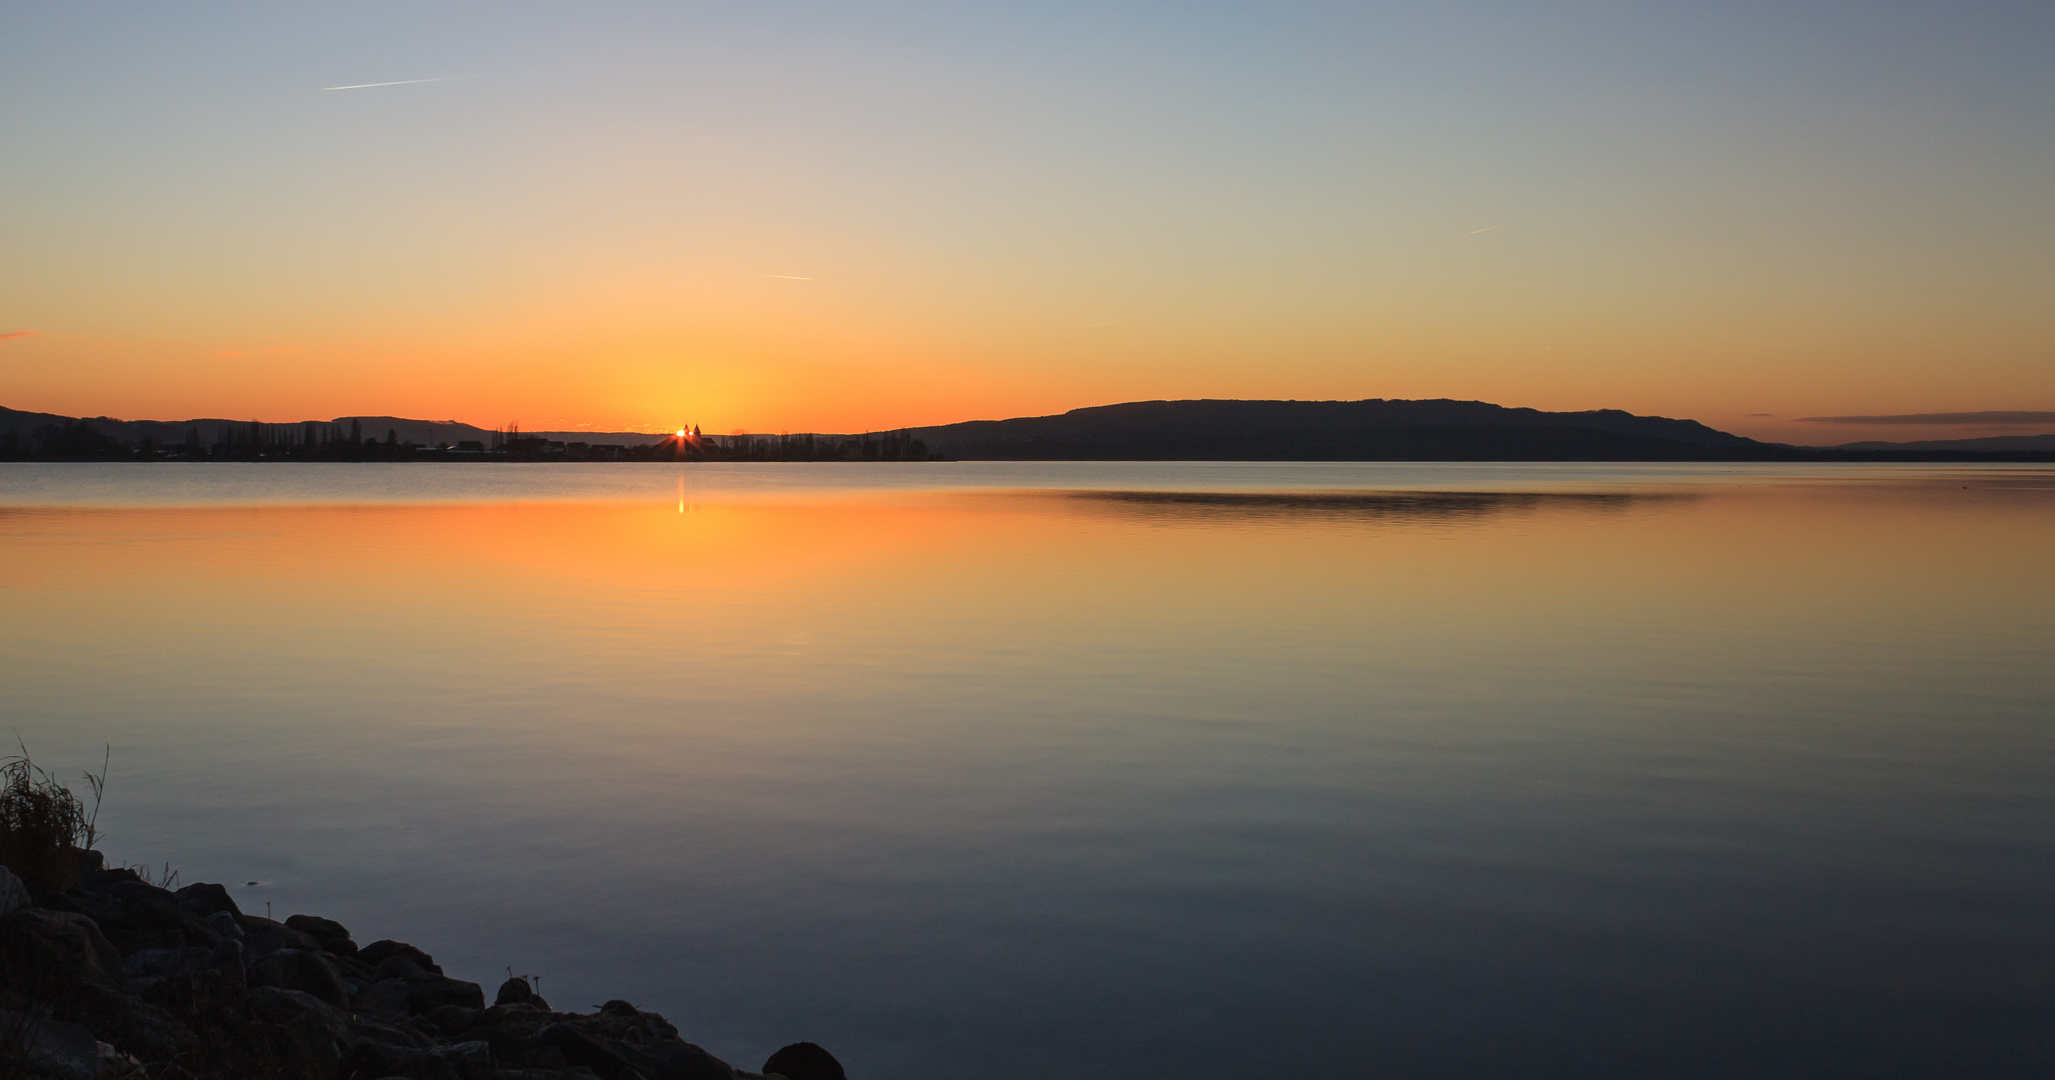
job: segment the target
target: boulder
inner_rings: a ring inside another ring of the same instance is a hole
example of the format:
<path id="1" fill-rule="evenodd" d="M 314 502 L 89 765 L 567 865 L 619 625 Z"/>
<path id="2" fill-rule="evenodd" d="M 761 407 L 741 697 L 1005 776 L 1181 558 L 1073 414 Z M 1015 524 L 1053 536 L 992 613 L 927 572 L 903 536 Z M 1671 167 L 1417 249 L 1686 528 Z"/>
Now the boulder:
<path id="1" fill-rule="evenodd" d="M 212 948 L 222 940 L 221 934 L 210 925 L 181 905 L 151 896 L 142 896 L 128 906 L 124 923 L 126 928 L 139 934 L 152 935 L 176 933 L 185 945 Z"/>
<path id="2" fill-rule="evenodd" d="M 324 950 L 337 955 L 356 956 L 360 951 L 354 942 L 347 928 L 336 921 L 316 916 L 298 914 L 290 917 L 284 922 L 286 926 L 307 934 L 320 942 Z"/>
<path id="3" fill-rule="evenodd" d="M 4 866 L 0 866 L 0 916 L 30 907 L 33 902 L 26 886 L 10 871 Z"/>
<path id="4" fill-rule="evenodd" d="M 537 996 L 526 978 L 519 977 L 508 978 L 499 988 L 495 998 L 495 1005 L 520 1004 L 533 1004 Z"/>
<path id="5" fill-rule="evenodd" d="M 305 1017 L 312 1017 L 314 1023 L 332 1039 L 347 1039 L 352 1033 L 350 1018 L 345 1012 L 305 992 L 278 987 L 264 986 L 251 989 L 250 998 L 253 1009 L 257 1015 L 268 1022 L 290 1027 Z"/>
<path id="6" fill-rule="evenodd" d="M 177 894 L 143 881 L 137 876 L 111 879 L 104 889 L 92 889 L 82 884 L 81 891 L 102 893 L 124 907 L 131 906 L 145 899 L 156 900 L 176 906 L 182 906 L 182 901 Z"/>
<path id="7" fill-rule="evenodd" d="M 483 989 L 477 984 L 454 979 L 437 974 L 406 976 L 403 981 L 406 988 L 406 1011 L 425 1016 L 444 1006 L 457 1006 L 475 1011 L 484 1009 Z"/>
<path id="8" fill-rule="evenodd" d="M 429 974 L 426 970 L 407 956 L 395 954 L 386 956 L 376 964 L 371 977 L 375 980 L 380 980 Z"/>
<path id="9" fill-rule="evenodd" d="M 123 959 L 124 972 L 130 979 L 163 977 L 199 969 L 204 965 L 211 950 L 197 947 L 171 949 L 140 949 L 132 952 Z"/>
<path id="10" fill-rule="evenodd" d="M 480 1039 L 453 1043 L 439 1047 L 432 1052 L 452 1066 L 461 1077 L 491 1077 L 493 1072 L 493 1062 L 490 1044 Z"/>
<path id="11" fill-rule="evenodd" d="M 568 1024 L 556 1024 L 539 1033 L 537 1042 L 557 1051 L 569 1066 L 589 1068 L 603 1080 L 615 1080 L 632 1067 L 622 1052 L 622 1048 L 606 1040 L 596 1038 Z"/>
<path id="12" fill-rule="evenodd" d="M 349 930 L 339 923 L 322 917 L 300 914 L 295 914 L 285 920 L 284 925 L 308 934 L 316 939 L 352 937 Z"/>
<path id="13" fill-rule="evenodd" d="M 360 960 L 375 967 L 383 962 L 388 956 L 399 955 L 405 957 L 426 972 L 434 974 L 443 974 L 442 969 L 435 963 L 430 955 L 409 944 L 388 940 L 379 940 L 358 950 L 357 955 Z"/>
<path id="14" fill-rule="evenodd" d="M 778 1074 L 789 1080 L 846 1080 L 844 1070 L 837 1059 L 825 1049 L 813 1042 L 799 1042 L 782 1047 L 763 1064 L 762 1072 L 766 1074 Z"/>
<path id="15" fill-rule="evenodd" d="M 346 955 L 329 950 L 325 952 L 329 959 L 343 974 L 346 980 L 354 980 L 367 983 L 375 981 L 373 968 L 360 962 L 352 955 Z"/>
<path id="16" fill-rule="evenodd" d="M 75 943 L 61 942 L 46 931 L 43 922 L 31 914 L 35 908 L 0 917 L 0 986 L 11 999 L 48 1000 L 76 993 L 86 986 L 110 982 L 89 963 L 90 950 L 79 950 Z"/>
<path id="17" fill-rule="evenodd" d="M 101 926 L 102 931 L 119 945 L 117 936 L 123 932 L 119 927 L 128 917 L 123 905 L 110 895 L 75 888 L 58 897 L 49 897 L 41 906 L 56 910 L 74 911 L 88 916 Z"/>
<path id="18" fill-rule="evenodd" d="M 101 980 L 120 987 L 125 981 L 120 954 L 102 933 L 94 921 L 82 914 L 30 907 L 15 916 L 31 923 L 48 939 L 83 962 L 85 968 Z"/>
<path id="19" fill-rule="evenodd" d="M 77 1080 L 93 1080 L 128 1072 L 136 1064 L 107 1043 L 97 1040 L 91 1030 L 76 1024 L 0 1010 L 0 1030 L 12 1035 L 10 1049 L 18 1047 L 22 1060 L 29 1068 L 27 1075 Z"/>
<path id="20" fill-rule="evenodd" d="M 110 935 L 110 941 L 116 943 L 119 951 L 125 956 L 141 951 L 175 950 L 188 947 L 188 942 L 183 934 L 177 931 L 166 931 L 143 934 L 127 933 L 120 922 L 112 922 L 102 926 Z"/>
<path id="21" fill-rule="evenodd" d="M 303 992 L 335 1007 L 345 1009 L 349 1007 L 349 994 L 337 970 L 318 951 L 282 949 L 260 957 L 249 968 L 249 981 L 252 986 L 275 987 Z"/>
<path id="22" fill-rule="evenodd" d="M 146 1002 L 133 995 L 102 986 L 87 984 L 68 996 L 67 1014 L 69 1018 L 93 1031 L 98 1038 L 120 1047 L 145 1061 L 156 1062 L 191 1059 L 204 1053 L 203 1041 L 180 1017 L 163 1008 Z"/>
<path id="23" fill-rule="evenodd" d="M 101 869 L 83 876 L 76 888 L 92 892 L 105 893 L 120 881 L 130 881 L 141 882 L 142 878 L 134 869 L 123 867 Z"/>
<path id="24" fill-rule="evenodd" d="M 327 1080 L 334 1076 L 345 1044 L 334 1035 L 325 1018 L 313 1012 L 305 1012 L 272 1029 L 284 1038 L 273 1037 L 274 1044 L 279 1044 L 280 1057 L 307 1080 Z"/>
<path id="25" fill-rule="evenodd" d="M 216 883 L 196 883 L 178 890 L 175 895 L 180 904 L 202 918 L 215 912 L 224 911 L 240 918 L 242 914 L 224 886 Z"/>
<path id="26" fill-rule="evenodd" d="M 442 1035 L 451 1036 L 467 1032 L 474 1024 L 482 1011 L 458 1005 L 443 1005 L 432 1010 L 426 1018 Z"/>
<path id="27" fill-rule="evenodd" d="M 59 857 L 62 864 L 61 879 L 67 886 L 79 883 L 91 876 L 106 871 L 104 854 L 96 850 L 68 849 L 60 853 Z"/>
<path id="28" fill-rule="evenodd" d="M 336 1073 L 343 1080 L 380 1080 L 393 1077 L 404 1077 L 410 1080 L 459 1080 L 459 1074 L 454 1067 L 432 1051 L 363 1039 L 352 1042 L 342 1056 Z"/>
<path id="29" fill-rule="evenodd" d="M 240 1062 L 221 1062 L 230 1069 L 215 1068 L 213 1076 L 259 1076 L 281 1080 L 329 1080 L 334 1077 L 345 1045 L 356 1037 L 348 1014 L 302 992 L 273 987 L 261 987 L 251 991 L 245 1000 L 254 1023 L 243 1023 L 231 1036 L 251 1058 Z"/>
<path id="30" fill-rule="evenodd" d="M 697 1045 L 678 1040 L 667 1040 L 641 1046 L 640 1050 L 656 1063 L 657 1069 L 648 1073 L 650 1080 L 735 1080 L 737 1074 L 729 1065 Z"/>
<path id="31" fill-rule="evenodd" d="M 678 1038 L 674 1028 L 654 1013 L 635 1013 L 629 1016 L 607 1016 L 580 1018 L 552 1024 L 536 1034 L 534 1042 L 557 1052 L 569 1066 L 589 1068 L 604 1080 L 622 1080 L 637 1076 L 650 1080 L 737 1080 L 732 1068 L 703 1049 Z"/>
<path id="32" fill-rule="evenodd" d="M 391 978 L 373 982 L 362 987 L 354 997 L 354 1008 L 378 1012 L 399 1012 L 407 1006 L 407 988 L 403 978 Z"/>
<path id="33" fill-rule="evenodd" d="M 350 1019 L 352 1038 L 361 1039 L 398 1046 L 410 1046 L 416 1049 L 433 1049 L 436 1044 L 433 1039 L 413 1027 L 378 1023 L 359 1014 L 352 1014 Z"/>
<path id="34" fill-rule="evenodd" d="M 269 919 L 251 916 L 240 916 L 237 921 L 244 931 L 244 940 L 251 954 L 260 957 L 282 949 L 315 952 L 323 951 L 320 942 L 312 936 Z"/>

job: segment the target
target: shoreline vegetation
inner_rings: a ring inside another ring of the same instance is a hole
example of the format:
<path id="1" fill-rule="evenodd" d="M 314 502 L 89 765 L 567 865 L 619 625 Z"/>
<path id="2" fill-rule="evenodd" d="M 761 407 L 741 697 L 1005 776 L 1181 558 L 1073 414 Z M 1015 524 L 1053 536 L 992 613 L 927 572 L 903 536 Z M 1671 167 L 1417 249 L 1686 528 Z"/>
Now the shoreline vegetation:
<path id="1" fill-rule="evenodd" d="M 1913 443 L 1821 447 L 1759 442 L 1691 421 L 1605 410 L 1546 412 L 1462 400 L 1152 401 L 1080 409 L 1056 415 L 852 434 L 802 433 L 703 435 L 695 426 L 670 433 L 524 432 L 517 424 L 488 430 L 454 422 L 366 416 L 280 424 L 212 419 L 162 422 L 67 417 L 0 409 L 0 461 L 387 462 L 553 462 L 1174 461 L 1327 461 L 1870 462 L 1874 463 L 2055 462 L 2055 433 Z"/>
<path id="2" fill-rule="evenodd" d="M 280 921 L 243 913 L 221 883 L 177 886 L 176 873 L 109 867 L 91 843 L 105 772 L 93 779 L 91 807 L 29 761 L 25 750 L 0 772 L 0 1080 L 667 1080 L 845 1080 L 844 1070 L 830 1052 L 808 1041 L 786 1045 L 754 1072 L 737 1069 L 684 1038 L 664 1017 L 615 999 L 586 1014 L 556 1010 L 539 993 L 537 980 L 508 971 L 488 1006 L 482 985 L 452 977 L 425 950 L 390 939 L 359 946 L 348 928 L 330 919 L 299 913 Z"/>

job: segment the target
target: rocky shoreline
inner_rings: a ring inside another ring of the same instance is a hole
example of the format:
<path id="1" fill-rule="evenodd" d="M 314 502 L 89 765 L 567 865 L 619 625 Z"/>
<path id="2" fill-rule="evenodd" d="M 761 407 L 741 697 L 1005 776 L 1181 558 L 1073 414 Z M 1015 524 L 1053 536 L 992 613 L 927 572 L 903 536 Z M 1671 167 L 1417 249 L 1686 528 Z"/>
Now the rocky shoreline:
<path id="1" fill-rule="evenodd" d="M 733 1067 L 684 1039 L 665 1018 L 616 999 L 592 1013 L 557 1012 L 522 977 L 507 978 L 488 1005 L 483 986 L 446 975 L 430 954 L 410 944 L 382 939 L 360 947 L 347 927 L 326 918 L 298 913 L 281 922 L 242 913 L 221 884 L 193 884 L 175 891 L 153 885 L 132 870 L 98 868 L 96 856 L 67 889 L 28 885 L 0 866 L 0 1080 L 269 1080 L 754 1080 L 845 1080 L 842 1066 L 822 1047 L 801 1041 L 778 1051 L 755 1073 Z"/>

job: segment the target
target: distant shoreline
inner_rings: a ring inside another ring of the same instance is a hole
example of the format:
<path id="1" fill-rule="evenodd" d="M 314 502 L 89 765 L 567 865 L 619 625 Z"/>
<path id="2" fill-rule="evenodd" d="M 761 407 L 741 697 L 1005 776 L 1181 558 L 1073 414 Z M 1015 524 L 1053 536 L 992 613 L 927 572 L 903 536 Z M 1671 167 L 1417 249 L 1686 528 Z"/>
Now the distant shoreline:
<path id="1" fill-rule="evenodd" d="M 129 421 L 0 410 L 0 460 L 65 461 L 121 460 L 390 462 L 965 461 L 1514 462 L 2055 463 L 2055 434 L 1821 447 L 1762 442 L 1685 419 L 1638 415 L 1615 409 L 1555 412 L 1452 399 L 1317 401 L 1199 399 L 1142 401 L 1070 410 L 1062 414 L 846 434 L 801 433 L 705 435 L 692 426 L 671 433 L 525 432 L 517 425 L 487 430 L 459 423 L 375 415 L 280 424 L 221 420 Z"/>
<path id="2" fill-rule="evenodd" d="M 85 463 L 147 465 L 176 464 L 471 464 L 696 464 L 719 463 L 760 464 L 861 464 L 883 462 L 902 464 L 941 464 L 1007 462 L 1065 463 L 1199 464 L 1208 463 L 1336 464 L 1340 463 L 1493 464 L 2055 464 L 2055 451 L 1856 451 L 1822 450 L 1774 453 L 1630 457 L 1325 457 L 1287 458 L 1265 457 L 1031 457 L 1023 456 L 895 458 L 880 459 L 745 457 L 715 459 L 699 458 L 571 459 L 560 457 L 517 457 L 489 454 L 440 455 L 429 452 L 411 456 L 370 458 L 44 457 L 0 457 L 0 464 L 81 464 Z"/>

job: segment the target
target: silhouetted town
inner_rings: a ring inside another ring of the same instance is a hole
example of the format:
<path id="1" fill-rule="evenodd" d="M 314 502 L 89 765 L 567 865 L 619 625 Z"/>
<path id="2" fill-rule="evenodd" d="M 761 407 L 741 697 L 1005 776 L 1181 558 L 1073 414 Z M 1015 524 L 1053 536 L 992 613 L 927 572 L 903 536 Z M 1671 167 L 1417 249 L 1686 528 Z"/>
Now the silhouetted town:
<path id="1" fill-rule="evenodd" d="M 365 430 L 362 421 L 218 424 L 210 442 L 194 424 L 182 440 L 118 439 L 95 428 L 90 421 L 67 419 L 22 431 L 0 431 L 0 459 L 37 460 L 350 461 L 890 461 L 941 460 L 909 431 L 851 434 L 704 435 L 696 427 L 640 444 L 565 440 L 522 433 L 518 425 L 492 430 L 487 438 L 426 443 L 401 439 L 395 427 L 381 434 Z"/>

